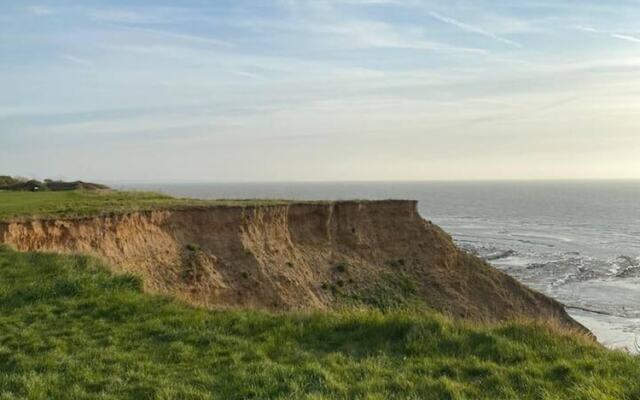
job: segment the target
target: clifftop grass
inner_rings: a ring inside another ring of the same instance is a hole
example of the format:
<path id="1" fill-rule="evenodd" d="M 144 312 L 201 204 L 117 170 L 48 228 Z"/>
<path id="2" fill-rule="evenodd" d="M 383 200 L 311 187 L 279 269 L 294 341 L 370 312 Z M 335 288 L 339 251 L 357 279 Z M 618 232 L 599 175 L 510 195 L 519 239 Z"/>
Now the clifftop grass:
<path id="1" fill-rule="evenodd" d="M 0 191 L 0 220 L 9 220 L 30 217 L 45 218 L 90 216 L 111 213 L 124 213 L 133 211 L 152 210 L 156 209 L 219 206 L 271 204 L 281 204 L 285 201 L 271 200 L 201 200 L 176 198 L 161 194 L 148 192 L 130 192 L 110 190 L 102 191 L 91 191 L 77 190 L 75 191 L 53 192 L 24 192 Z"/>
<path id="2" fill-rule="evenodd" d="M 114 276 L 95 260 L 86 257 L 16 252 L 0 246 L 0 399 L 143 399 L 400 399 L 640 399 L 640 360 L 620 352 L 609 351 L 583 339 L 532 323 L 510 323 L 488 326 L 473 326 L 426 312 L 401 310 L 385 312 L 371 310 L 305 314 L 271 314 L 252 311 L 207 311 L 190 307 L 173 300 L 141 293 L 139 280 L 130 276 Z"/>

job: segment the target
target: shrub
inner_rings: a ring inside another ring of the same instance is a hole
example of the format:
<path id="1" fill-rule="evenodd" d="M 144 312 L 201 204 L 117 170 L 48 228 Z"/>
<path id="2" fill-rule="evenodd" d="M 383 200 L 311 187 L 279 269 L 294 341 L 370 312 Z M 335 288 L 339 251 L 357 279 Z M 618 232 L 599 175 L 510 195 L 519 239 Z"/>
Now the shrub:
<path id="1" fill-rule="evenodd" d="M 395 259 L 389 260 L 385 263 L 389 266 L 393 268 L 400 268 L 405 266 L 406 265 L 406 261 L 404 259 L 400 258 L 401 259 Z"/>
<path id="2" fill-rule="evenodd" d="M 200 250 L 200 248 L 199 246 L 195 244 L 190 243 L 185 246 L 187 250 L 191 252 L 195 252 Z"/>
<path id="3" fill-rule="evenodd" d="M 349 264 L 345 263 L 339 263 L 335 266 L 335 270 L 340 273 L 346 273 L 348 270 Z"/>

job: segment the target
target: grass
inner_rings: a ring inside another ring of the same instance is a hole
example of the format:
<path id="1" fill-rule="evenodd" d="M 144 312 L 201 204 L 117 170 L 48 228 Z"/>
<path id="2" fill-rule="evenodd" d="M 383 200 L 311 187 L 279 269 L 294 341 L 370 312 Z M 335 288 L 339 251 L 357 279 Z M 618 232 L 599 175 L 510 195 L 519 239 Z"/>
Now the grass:
<path id="1" fill-rule="evenodd" d="M 161 194 L 148 192 L 102 191 L 92 191 L 76 190 L 78 191 L 48 192 L 24 192 L 0 191 L 0 220 L 7 220 L 28 217 L 46 218 L 63 217 L 80 217 L 111 213 L 119 213 L 166 208 L 177 208 L 240 205 L 244 206 L 257 205 L 281 204 L 285 201 L 275 200 L 204 200 L 176 198 Z"/>
<path id="2" fill-rule="evenodd" d="M 271 314 L 253 311 L 205 311 L 167 298 L 141 293 L 139 280 L 131 276 L 112 276 L 99 262 L 87 257 L 17 252 L 0 247 L 0 399 L 456 399 L 640 399 L 639 360 L 623 353 L 606 350 L 580 337 L 559 333 L 548 327 L 532 323 L 508 323 L 490 326 L 473 326 L 424 311 L 397 310 L 384 312 L 369 310 L 311 313 Z"/>
<path id="3" fill-rule="evenodd" d="M 399 308 L 423 308 L 427 307 L 424 301 L 418 294 L 418 290 L 413 280 L 407 275 L 401 272 L 395 273 L 384 273 L 375 281 L 370 281 L 370 285 L 352 293 L 344 293 L 339 290 L 335 293 L 340 303 L 357 307 L 362 305 L 385 311 L 390 310 L 395 310 Z M 335 283 L 343 282 L 340 280 Z M 338 285 L 340 288 L 344 285 Z"/>

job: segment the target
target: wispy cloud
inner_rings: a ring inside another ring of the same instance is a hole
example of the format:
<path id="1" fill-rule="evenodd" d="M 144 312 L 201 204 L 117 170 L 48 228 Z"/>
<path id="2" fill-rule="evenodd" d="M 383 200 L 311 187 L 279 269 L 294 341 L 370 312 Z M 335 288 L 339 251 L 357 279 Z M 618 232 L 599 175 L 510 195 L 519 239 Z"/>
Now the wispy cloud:
<path id="1" fill-rule="evenodd" d="M 105 10 L 101 9 L 92 10 L 89 14 L 92 19 L 103 21 L 118 23 L 138 23 L 157 22 L 158 18 L 150 18 L 148 13 L 144 14 L 133 10 L 119 9 L 109 9 Z"/>
<path id="2" fill-rule="evenodd" d="M 396 24 L 378 20 L 348 17 L 332 12 L 318 16 L 311 12 L 296 14 L 295 18 L 261 19 L 248 19 L 235 22 L 234 27 L 259 33 L 263 38 L 272 35 L 288 35 L 292 43 L 296 42 L 300 43 L 307 42 L 315 46 L 322 45 L 329 49 L 341 48 L 372 49 L 395 49 L 436 51 L 449 53 L 489 55 L 489 52 L 485 49 L 470 46 L 454 45 L 441 40 L 434 40 L 425 27 L 409 24 Z"/>
<path id="3" fill-rule="evenodd" d="M 428 50 L 467 53 L 486 54 L 487 52 L 482 49 L 466 47 L 460 47 L 447 44 L 426 39 L 425 34 L 421 29 L 408 27 L 402 29 L 386 23 L 367 21 L 352 21 L 337 25 L 317 25 L 309 29 L 316 33 L 338 35 L 346 39 L 356 47 L 409 49 L 418 50 Z"/>
<path id="4" fill-rule="evenodd" d="M 155 29 L 136 27 L 117 25 L 110 25 L 119 29 L 136 31 L 162 37 L 175 39 L 193 43 L 211 45 L 218 47 L 233 47 L 233 44 L 227 41 L 221 40 L 214 38 L 207 37 L 184 33 L 178 33 Z"/>
<path id="5" fill-rule="evenodd" d="M 524 47 L 519 43 L 502 37 L 485 30 L 485 29 L 472 25 L 463 22 L 453 18 L 445 16 L 435 12 L 430 12 L 430 15 L 434 18 L 440 21 L 457 27 L 463 30 L 481 35 L 482 36 L 490 38 L 496 41 L 516 47 Z"/>
<path id="6" fill-rule="evenodd" d="M 243 78 L 257 79 L 262 77 L 261 76 L 257 74 L 250 72 L 242 70 L 235 70 L 237 71 L 232 71 L 233 74 Z"/>
<path id="7" fill-rule="evenodd" d="M 54 10 L 48 7 L 40 5 L 32 5 L 27 7 L 27 11 L 32 14 L 41 16 L 53 14 Z"/>
<path id="8" fill-rule="evenodd" d="M 590 26 L 578 25 L 574 25 L 574 29 L 581 31 L 586 32 L 609 35 L 612 38 L 618 39 L 630 42 L 640 43 L 640 37 L 633 36 L 626 34 L 618 33 L 614 31 L 610 31 L 598 29 Z"/>
<path id="9" fill-rule="evenodd" d="M 587 32 L 597 33 L 601 33 L 601 31 L 597 29 L 590 26 L 580 25 L 574 25 L 573 28 L 580 31 Z"/>
<path id="10" fill-rule="evenodd" d="M 87 67 L 91 67 L 95 65 L 89 60 L 83 58 L 68 54 L 61 54 L 60 57 L 65 60 L 72 63 L 83 66 Z"/>
<path id="11" fill-rule="evenodd" d="M 83 9 L 87 16 L 95 21 L 129 24 L 153 24 L 192 21 L 199 21 L 205 18 L 202 14 L 189 9 L 177 6 L 167 6 L 153 5 L 144 7 L 96 8 L 85 8 Z"/>
<path id="12" fill-rule="evenodd" d="M 611 37 L 627 41 L 633 42 L 640 43 L 640 38 L 632 36 L 622 34 L 618 34 L 615 33 L 611 34 Z"/>

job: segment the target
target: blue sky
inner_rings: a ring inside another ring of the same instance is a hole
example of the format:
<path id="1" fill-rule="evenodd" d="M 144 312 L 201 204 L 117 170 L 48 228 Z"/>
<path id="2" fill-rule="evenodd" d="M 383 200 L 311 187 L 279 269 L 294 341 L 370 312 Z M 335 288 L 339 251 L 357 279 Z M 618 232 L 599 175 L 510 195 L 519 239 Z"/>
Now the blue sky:
<path id="1" fill-rule="evenodd" d="M 373 0 L 178 1 L 0 1 L 0 173 L 40 177 L 97 179 L 215 181 L 500 179 L 593 178 L 640 178 L 640 1 L 487 1 Z"/>

